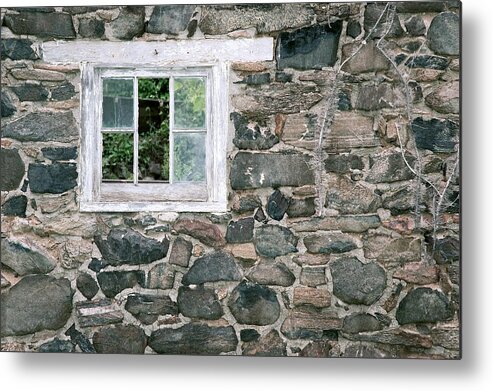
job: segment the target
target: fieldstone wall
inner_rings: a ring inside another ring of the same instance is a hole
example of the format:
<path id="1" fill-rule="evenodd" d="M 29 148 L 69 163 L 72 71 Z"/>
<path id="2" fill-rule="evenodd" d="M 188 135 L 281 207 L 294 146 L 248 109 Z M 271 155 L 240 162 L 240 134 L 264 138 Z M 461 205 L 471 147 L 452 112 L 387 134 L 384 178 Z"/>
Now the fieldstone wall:
<path id="1" fill-rule="evenodd" d="M 2 82 L 1 201 L 2 205 L 1 276 L 1 348 L 5 351 L 126 353 L 451 359 L 460 357 L 459 174 L 459 41 L 460 3 L 453 1 L 444 2 L 273 4 L 258 5 L 2 8 L 1 70 Z M 220 36 L 229 39 L 268 36 L 275 38 L 275 61 L 232 64 L 230 89 L 229 212 L 222 214 L 134 213 L 79 213 L 80 75 L 79 64 L 54 65 L 44 62 L 38 44 L 48 40 L 133 40 L 206 39 Z"/>

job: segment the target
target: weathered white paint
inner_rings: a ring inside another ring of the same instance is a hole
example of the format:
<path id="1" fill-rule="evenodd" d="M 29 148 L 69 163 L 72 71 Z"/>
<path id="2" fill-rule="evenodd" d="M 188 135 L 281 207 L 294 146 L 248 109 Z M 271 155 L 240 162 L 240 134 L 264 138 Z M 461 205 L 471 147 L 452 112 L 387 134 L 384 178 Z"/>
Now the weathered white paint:
<path id="1" fill-rule="evenodd" d="M 182 62 L 196 63 L 211 61 L 219 61 L 223 62 L 234 61 L 238 62 L 245 61 L 273 61 L 274 49 L 274 42 L 272 37 L 248 39 L 212 39 L 190 40 L 173 40 L 149 42 L 145 41 L 118 42 L 70 41 L 50 41 L 42 43 L 40 48 L 43 60 L 50 63 L 75 63 L 86 62 L 111 64 L 115 65 L 128 64 L 150 64 Z"/>
<path id="2" fill-rule="evenodd" d="M 189 201 L 185 202 L 80 202 L 80 211 L 83 212 L 198 212 L 221 213 L 227 211 L 227 203 L 209 202 L 198 202 Z"/>

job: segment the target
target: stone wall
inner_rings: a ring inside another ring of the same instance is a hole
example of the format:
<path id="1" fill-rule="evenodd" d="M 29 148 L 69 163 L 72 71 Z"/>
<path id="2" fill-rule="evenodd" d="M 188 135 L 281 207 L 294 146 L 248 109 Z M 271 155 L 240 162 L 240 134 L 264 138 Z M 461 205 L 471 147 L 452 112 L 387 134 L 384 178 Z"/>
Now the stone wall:
<path id="1" fill-rule="evenodd" d="M 459 173 L 459 5 L 458 1 L 414 3 L 336 3 L 197 6 L 2 8 L 1 182 L 2 222 L 1 329 L 2 351 L 255 355 L 329 357 L 460 358 Z M 229 212 L 224 214 L 154 213 L 79 213 L 80 105 L 80 64 L 55 65 L 44 62 L 38 44 L 50 40 L 133 40 L 205 39 L 219 36 L 231 39 L 270 36 L 276 40 L 275 61 L 231 64 L 229 179 Z"/>

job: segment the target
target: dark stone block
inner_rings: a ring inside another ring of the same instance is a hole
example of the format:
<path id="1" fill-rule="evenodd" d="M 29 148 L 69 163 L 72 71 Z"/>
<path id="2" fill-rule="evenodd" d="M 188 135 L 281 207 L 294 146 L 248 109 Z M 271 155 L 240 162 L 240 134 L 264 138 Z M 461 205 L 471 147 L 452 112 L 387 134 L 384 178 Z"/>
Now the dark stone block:
<path id="1" fill-rule="evenodd" d="M 49 95 L 48 90 L 44 87 L 40 85 L 36 84 L 24 84 L 26 85 L 15 86 L 11 87 L 11 88 L 17 96 L 20 101 L 46 101 Z"/>
<path id="2" fill-rule="evenodd" d="M 65 112 L 51 113 L 47 112 L 45 113 L 31 113 L 8 124 L 2 130 L 2 136 L 15 139 L 19 141 L 25 142 L 34 141 L 32 142 L 42 141 L 40 142 L 54 141 L 65 142 L 78 140 L 79 134 L 78 127 L 71 112 Z"/>
<path id="3" fill-rule="evenodd" d="M 283 217 L 287 210 L 290 204 L 290 199 L 281 192 L 279 190 L 275 190 L 270 196 L 267 202 L 266 210 L 268 215 L 275 220 L 280 221 Z"/>
<path id="4" fill-rule="evenodd" d="M 386 274 L 384 269 L 376 263 L 370 263 L 364 264 L 356 258 L 341 258 L 333 262 L 330 266 L 333 282 L 333 294 L 346 303 L 351 304 L 359 304 L 370 305 L 377 301 L 382 295 L 386 287 Z"/>
<path id="5" fill-rule="evenodd" d="M 249 218 L 241 219 L 237 221 L 231 221 L 228 225 L 226 235 L 226 239 L 228 243 L 245 243 L 253 241 L 254 218 L 250 217 Z"/>
<path id="6" fill-rule="evenodd" d="M 146 31 L 155 34 L 163 34 L 177 35 L 182 31 L 186 30 L 193 13 L 196 7 L 195 5 L 183 4 L 185 5 L 159 5 L 155 6 L 147 26 Z M 193 32 L 192 34 L 189 36 L 193 36 Z"/>
<path id="7" fill-rule="evenodd" d="M 78 34 L 83 38 L 100 38 L 104 35 L 105 31 L 105 24 L 103 20 L 96 19 L 92 18 L 80 18 L 79 21 Z"/>
<path id="8" fill-rule="evenodd" d="M 262 260 L 248 273 L 247 278 L 251 281 L 263 285 L 267 285 L 282 286 L 286 287 L 291 286 L 295 282 L 296 278 L 289 268 L 284 263 L 271 260 Z"/>
<path id="9" fill-rule="evenodd" d="M 314 184 L 314 175 L 313 170 L 309 163 L 310 159 L 309 155 L 297 154 L 283 154 L 277 153 L 265 154 L 240 152 L 235 157 L 232 164 L 230 176 L 232 188 L 236 190 L 271 187 L 291 186 L 297 187 L 309 184 Z M 285 169 L 289 166 L 289 170 Z"/>
<path id="10" fill-rule="evenodd" d="M 259 222 L 263 223 L 267 223 L 268 221 L 268 219 L 264 212 L 263 208 L 261 207 L 259 207 L 256 211 L 254 215 L 254 219 Z"/>
<path id="11" fill-rule="evenodd" d="M 345 90 L 341 90 L 339 93 L 338 100 L 338 109 L 342 111 L 350 111 L 352 108 L 351 100 L 350 96 L 350 92 Z"/>
<path id="12" fill-rule="evenodd" d="M 25 335 L 44 330 L 56 330 L 64 326 L 71 314 L 72 310 L 72 301 L 73 291 L 71 290 L 70 281 L 64 278 L 58 279 L 50 276 L 42 275 L 31 275 L 25 277 L 21 280 L 6 293 L 1 295 L 1 302 L 0 313 L 1 320 L 0 324 L 1 336 L 20 335 Z"/>
<path id="13" fill-rule="evenodd" d="M 89 327 L 102 326 L 121 322 L 123 319 L 123 314 L 111 300 L 107 299 L 100 299 L 100 300 L 80 302 L 76 303 L 77 316 L 79 327 Z"/>
<path id="14" fill-rule="evenodd" d="M 98 259 L 94 258 L 92 258 L 92 259 L 88 266 L 89 269 L 97 273 L 99 273 L 101 270 L 109 265 L 108 263 Z"/>
<path id="15" fill-rule="evenodd" d="M 179 288 L 177 301 L 180 313 L 189 318 L 197 318 L 211 320 L 215 320 L 221 318 L 223 314 L 222 307 L 214 290 L 210 289 L 206 289 L 203 285 L 199 285 L 197 288 L 181 287 Z"/>
<path id="16" fill-rule="evenodd" d="M 147 264 L 163 258 L 166 256 L 169 246 L 169 241 L 166 237 L 160 242 L 154 239 L 148 238 L 137 232 L 131 229 L 128 228 L 124 229 L 112 229 L 109 234 L 106 241 L 99 236 L 95 236 L 95 242 L 101 252 L 103 259 L 111 265 L 116 266 L 124 264 L 138 265 L 139 264 Z"/>
<path id="17" fill-rule="evenodd" d="M 414 15 L 408 19 L 405 23 L 405 26 L 408 33 L 413 36 L 421 36 L 426 34 L 426 27 L 423 20 L 420 16 Z"/>
<path id="18" fill-rule="evenodd" d="M 285 72 L 279 72 L 279 71 L 275 73 L 275 80 L 276 82 L 287 83 L 292 81 L 293 75 Z"/>
<path id="19" fill-rule="evenodd" d="M 96 353 L 96 352 L 93 346 L 87 337 L 75 328 L 75 324 L 73 324 L 65 333 L 65 335 L 70 337 L 72 343 L 75 345 L 79 346 L 79 347 L 83 353 Z"/>
<path id="20" fill-rule="evenodd" d="M 370 157 L 370 171 L 366 179 L 367 182 L 374 183 L 383 183 L 388 182 L 388 183 L 407 180 L 414 178 L 414 174 L 409 168 L 404 160 L 401 152 L 386 151 L 386 152 L 380 154 L 374 155 Z M 414 167 L 416 159 L 415 157 L 409 154 L 405 154 L 404 156 L 411 167 Z"/>
<path id="21" fill-rule="evenodd" d="M 169 263 L 178 265 L 184 267 L 188 267 L 189 261 L 191 256 L 193 244 L 192 243 L 180 237 L 175 239 L 173 244 L 169 259 Z"/>
<path id="22" fill-rule="evenodd" d="M 80 273 L 77 278 L 76 283 L 77 289 L 81 292 L 83 296 L 90 300 L 98 293 L 99 287 L 97 283 L 92 276 L 87 273 Z"/>
<path id="23" fill-rule="evenodd" d="M 370 37 L 371 38 L 381 38 L 388 30 L 387 37 L 398 37 L 402 36 L 404 32 L 400 23 L 399 15 L 398 17 L 397 13 L 394 17 L 393 22 L 389 30 L 386 22 L 389 15 L 389 9 L 385 10 L 386 3 L 367 3 L 364 14 L 364 24 L 365 34 L 369 34 L 372 29 L 377 25 Z M 380 17 L 384 14 L 382 18 Z"/>
<path id="24" fill-rule="evenodd" d="M 255 341 L 259 339 L 260 335 L 255 329 L 244 329 L 240 331 L 240 338 L 242 342 L 250 342 Z"/>
<path id="25" fill-rule="evenodd" d="M 194 263 L 187 273 L 182 277 L 182 285 L 199 284 L 207 282 L 226 281 L 240 281 L 242 274 L 234 258 L 228 253 L 217 251 L 196 259 Z"/>
<path id="26" fill-rule="evenodd" d="M 76 94 L 75 91 L 74 85 L 70 83 L 66 83 L 62 85 L 55 88 L 51 90 L 51 99 L 57 101 L 69 100 L 70 99 Z"/>
<path id="27" fill-rule="evenodd" d="M 259 126 L 255 125 L 252 130 L 249 126 L 249 122 L 248 118 L 238 113 L 234 112 L 230 114 L 235 128 L 235 136 L 232 142 L 240 149 L 264 150 L 269 149 L 274 145 L 278 143 L 279 139 L 276 135 L 272 134 L 269 130 L 262 132 Z"/>
<path id="28" fill-rule="evenodd" d="M 407 60 L 405 65 L 410 68 L 423 68 L 439 70 L 444 70 L 448 67 L 449 61 L 447 58 L 437 56 L 429 55 L 417 55 L 419 56 L 414 56 Z"/>
<path id="29" fill-rule="evenodd" d="M 420 323 L 434 323 L 440 321 L 444 321 L 452 318 L 454 314 L 453 307 L 447 298 L 442 292 L 428 288 L 416 288 L 408 293 L 399 304 L 396 314 L 396 318 L 399 324 Z"/>
<path id="30" fill-rule="evenodd" d="M 325 170 L 329 172 L 333 172 L 342 174 L 349 173 L 353 170 L 364 170 L 364 164 L 362 159 L 360 156 L 351 154 L 346 155 L 342 155 L 330 155 L 326 158 L 325 162 Z"/>
<path id="31" fill-rule="evenodd" d="M 125 310 L 132 314 L 136 318 L 144 324 L 149 325 L 155 322 L 159 316 L 166 315 L 178 315 L 178 308 L 176 303 L 168 296 L 163 296 L 133 293 L 127 296 L 127 301 L 125 305 Z"/>
<path id="32" fill-rule="evenodd" d="M 7 149 L 1 148 L 0 153 L 0 166 L 2 167 L 0 181 L 1 186 L 1 191 L 8 191 L 17 189 L 19 186 L 25 173 L 25 167 L 23 162 L 19 154 L 17 149 Z"/>
<path id="33" fill-rule="evenodd" d="M 53 161 L 66 160 L 72 160 L 77 158 L 77 147 L 45 147 L 41 149 L 43 156 Z"/>
<path id="34" fill-rule="evenodd" d="M 455 56 L 459 55 L 460 45 L 460 19 L 458 15 L 452 12 L 443 12 L 435 17 L 432 21 L 428 30 L 427 39 L 428 37 L 429 46 L 431 50 L 438 54 L 450 55 Z"/>
<path id="35" fill-rule="evenodd" d="M 93 336 L 93 341 L 94 347 L 97 353 L 108 354 L 143 354 L 147 345 L 147 337 L 144 331 L 138 327 L 133 325 L 118 325 L 104 328 L 96 332 Z"/>
<path id="36" fill-rule="evenodd" d="M 279 36 L 279 46 L 278 51 L 279 55 L 277 64 L 279 69 L 291 68 L 304 70 L 309 69 L 320 69 L 327 66 L 333 66 L 337 59 L 337 55 L 339 40 L 342 28 L 342 21 L 339 20 L 329 25 L 316 25 L 300 29 L 293 32 L 282 32 Z"/>
<path id="37" fill-rule="evenodd" d="M 421 149 L 426 149 L 435 152 L 442 152 L 447 153 L 454 152 L 459 136 L 459 125 L 456 123 L 449 120 L 442 120 L 434 118 L 427 120 L 421 117 L 418 117 L 412 121 L 412 129 L 414 133 L 417 147 Z"/>
<path id="38" fill-rule="evenodd" d="M 109 23 L 109 27 L 111 31 L 111 35 L 115 38 L 122 40 L 130 40 L 136 36 L 140 36 L 144 33 L 145 23 L 145 7 L 141 6 L 127 6 L 122 8 L 119 15 L 116 19 Z"/>
<path id="39" fill-rule="evenodd" d="M 445 10 L 446 5 L 446 1 L 406 1 L 404 2 L 399 2 L 395 3 L 396 7 L 396 11 L 400 13 L 425 13 L 440 12 Z"/>
<path id="40" fill-rule="evenodd" d="M 271 330 L 270 332 L 258 340 L 243 344 L 242 349 L 242 354 L 249 356 L 274 357 L 279 357 L 287 355 L 286 350 L 286 344 L 276 330 Z"/>
<path id="41" fill-rule="evenodd" d="M 314 254 L 338 254 L 354 250 L 358 247 L 350 235 L 338 234 L 313 234 L 306 236 L 303 240 L 303 242 L 306 247 L 308 252 Z"/>
<path id="42" fill-rule="evenodd" d="M 8 95 L 3 91 L 2 91 L 0 99 L 1 99 L 0 104 L 1 104 L 0 108 L 1 112 L 1 116 L 2 118 L 11 116 L 17 111 L 15 106 L 12 102 Z"/>
<path id="43" fill-rule="evenodd" d="M 361 33 L 362 31 L 361 24 L 356 20 L 350 20 L 347 25 L 346 34 L 351 37 L 354 38 L 358 37 Z"/>
<path id="44" fill-rule="evenodd" d="M 71 39 L 75 38 L 76 36 L 71 16 L 65 13 L 51 12 L 29 12 L 25 10 L 17 14 L 6 14 L 4 18 L 4 25 L 5 25 L 16 34 L 23 35 L 33 35 L 44 38 Z"/>
<path id="45" fill-rule="evenodd" d="M 100 286 L 102 290 L 106 297 L 112 298 L 125 289 L 132 288 L 137 285 L 145 287 L 145 271 L 110 271 L 108 272 L 102 272 L 97 275 L 97 279 Z"/>
<path id="46" fill-rule="evenodd" d="M 254 74 L 248 75 L 243 79 L 242 83 L 246 83 L 248 85 L 258 85 L 269 84 L 271 80 L 270 74 L 268 73 L 264 73 L 260 74 Z"/>
<path id="47" fill-rule="evenodd" d="M 41 353 L 72 353 L 76 350 L 74 345 L 71 341 L 65 340 L 61 340 L 57 338 L 40 345 L 37 351 Z"/>
<path id="48" fill-rule="evenodd" d="M 437 240 L 435 246 L 435 250 L 433 254 L 433 257 L 438 264 L 446 264 L 456 262 L 460 260 L 460 242 L 458 239 L 451 237 L 445 237 Z"/>
<path id="49" fill-rule="evenodd" d="M 360 86 L 355 105 L 355 108 L 361 110 L 370 111 L 388 108 L 400 107 L 404 105 L 404 101 L 403 97 L 395 87 L 388 83 L 373 83 L 369 84 L 364 84 Z"/>
<path id="50" fill-rule="evenodd" d="M 236 201 L 234 202 L 232 206 L 232 210 L 236 212 L 241 214 L 242 213 L 253 211 L 257 208 L 261 206 L 262 204 L 258 195 L 247 195 L 241 197 Z"/>
<path id="51" fill-rule="evenodd" d="M 266 257 L 273 258 L 298 251 L 296 247 L 299 239 L 287 228 L 276 225 L 266 225 L 256 229 L 254 242 L 256 250 L 258 254 Z"/>
<path id="52" fill-rule="evenodd" d="M 234 328 L 232 326 L 224 327 L 209 327 L 208 325 L 195 323 L 190 323 L 176 329 L 166 328 L 160 329 L 153 331 L 149 339 L 149 346 L 155 351 L 160 354 L 186 354 L 215 355 L 228 352 L 235 351 L 238 342 Z"/>
<path id="53" fill-rule="evenodd" d="M 18 195 L 20 196 L 15 196 L 7 200 L 2 206 L 2 214 L 5 216 L 16 216 L 26 218 L 27 198 L 25 195 Z"/>
<path id="54" fill-rule="evenodd" d="M 315 207 L 315 200 L 314 196 L 309 198 L 304 198 L 300 199 L 296 198 L 291 198 L 289 206 L 286 212 L 290 218 L 303 217 L 307 217 L 312 216 L 315 212 L 316 208 Z"/>
<path id="55" fill-rule="evenodd" d="M 1 40 L 1 59 L 3 60 L 7 58 L 14 60 L 37 60 L 38 56 L 31 46 L 33 43 L 30 39 L 24 39 L 6 38 Z"/>
<path id="56" fill-rule="evenodd" d="M 242 281 L 233 291 L 229 297 L 228 306 L 236 320 L 241 324 L 246 324 L 264 326 L 276 322 L 280 315 L 280 306 L 275 292 L 270 288 L 260 285 Z"/>
<path id="57" fill-rule="evenodd" d="M 358 313 L 349 315 L 345 318 L 342 331 L 346 333 L 352 333 L 354 334 L 362 332 L 370 332 L 377 331 L 383 329 L 383 326 L 380 322 L 375 316 L 365 313 Z"/>
<path id="58" fill-rule="evenodd" d="M 77 165 L 73 163 L 54 163 L 51 165 L 32 163 L 29 166 L 28 171 L 29 185 L 32 192 L 37 193 L 46 193 L 59 194 L 69 190 L 77 186 Z"/>

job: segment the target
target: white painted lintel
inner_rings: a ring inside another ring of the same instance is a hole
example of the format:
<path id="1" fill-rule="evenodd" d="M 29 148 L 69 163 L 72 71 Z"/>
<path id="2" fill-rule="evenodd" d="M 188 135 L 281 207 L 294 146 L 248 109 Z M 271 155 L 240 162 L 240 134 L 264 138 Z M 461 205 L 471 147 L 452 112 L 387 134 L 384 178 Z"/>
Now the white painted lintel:
<path id="1" fill-rule="evenodd" d="M 43 61 L 51 63 L 79 63 L 84 62 L 114 64 L 154 64 L 180 62 L 200 63 L 209 61 L 244 62 L 269 61 L 273 60 L 274 52 L 274 42 L 272 37 L 264 37 L 248 39 L 212 39 L 190 40 L 146 41 L 113 42 L 103 41 L 49 41 L 41 44 L 41 50 Z"/>

